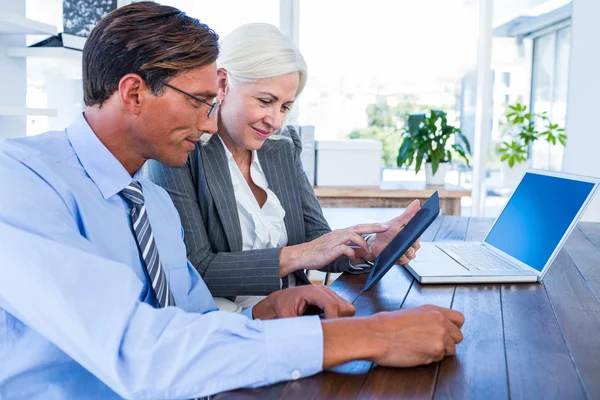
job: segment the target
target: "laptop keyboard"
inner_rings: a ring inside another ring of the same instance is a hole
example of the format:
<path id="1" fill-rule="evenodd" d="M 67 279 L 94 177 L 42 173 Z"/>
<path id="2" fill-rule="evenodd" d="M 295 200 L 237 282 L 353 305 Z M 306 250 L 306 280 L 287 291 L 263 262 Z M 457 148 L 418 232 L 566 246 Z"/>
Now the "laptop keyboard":
<path id="1" fill-rule="evenodd" d="M 512 265 L 495 255 L 480 244 L 467 245 L 461 244 L 457 245 L 445 243 L 447 244 L 443 244 L 435 245 L 456 261 L 469 270 L 485 271 L 486 270 L 520 270 L 519 267 Z"/>

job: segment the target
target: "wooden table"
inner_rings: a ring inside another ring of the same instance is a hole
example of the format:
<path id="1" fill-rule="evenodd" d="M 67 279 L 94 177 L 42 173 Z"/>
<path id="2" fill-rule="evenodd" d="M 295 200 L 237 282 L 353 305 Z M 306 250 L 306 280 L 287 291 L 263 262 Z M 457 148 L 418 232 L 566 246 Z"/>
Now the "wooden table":
<path id="1" fill-rule="evenodd" d="M 419 199 L 423 204 L 437 189 L 440 200 L 440 207 L 444 215 L 460 215 L 460 198 L 471 196 L 471 191 L 458 186 L 447 184 L 443 186 L 430 186 L 416 180 L 415 182 L 384 182 L 380 188 L 372 187 L 331 187 L 315 186 L 314 191 L 322 207 L 375 208 L 405 208 L 415 199 Z"/>
<path id="2" fill-rule="evenodd" d="M 217 399 L 317 399 L 424 398 L 461 399 L 600 399 L 600 223 L 580 223 L 551 267 L 542 284 L 419 285 L 403 267 L 393 268 L 371 292 L 360 294 L 366 276 L 344 275 L 333 283 L 332 288 L 356 306 L 358 315 L 369 315 L 373 313 L 430 304 L 453 308 L 465 313 L 464 340 L 457 348 L 457 355 L 428 366 L 404 369 L 379 367 L 363 361 L 353 362 L 308 378 L 259 389 L 238 391 L 219 395 Z M 492 220 L 461 217 L 439 217 L 424 235 L 422 240 L 481 240 L 488 229 Z"/>

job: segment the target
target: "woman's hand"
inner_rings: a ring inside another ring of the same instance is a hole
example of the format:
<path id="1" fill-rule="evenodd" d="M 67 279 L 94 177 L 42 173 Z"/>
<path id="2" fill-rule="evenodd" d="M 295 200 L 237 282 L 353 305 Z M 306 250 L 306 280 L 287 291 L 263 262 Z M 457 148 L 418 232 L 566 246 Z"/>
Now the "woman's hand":
<path id="1" fill-rule="evenodd" d="M 355 250 L 349 246 L 352 242 L 359 246 L 363 253 L 369 253 L 368 245 L 361 235 L 371 233 L 383 234 L 388 228 L 388 224 L 364 224 L 343 229 L 335 230 L 320 237 L 310 242 L 282 248 L 279 259 L 280 271 L 280 276 L 285 276 L 296 270 L 303 269 L 308 269 L 312 270 L 322 268 L 335 260 L 339 257 L 344 256 L 351 258 L 355 258 Z"/>
<path id="2" fill-rule="evenodd" d="M 390 226 L 387 231 L 376 234 L 370 250 L 370 254 L 364 255 L 369 259 L 374 260 L 388 244 L 398 233 L 414 216 L 420 208 L 420 204 L 418 200 L 414 200 L 401 215 L 385 223 Z M 420 247 L 420 239 L 418 239 L 397 262 L 398 264 L 405 265 L 415 258 L 417 252 Z"/>

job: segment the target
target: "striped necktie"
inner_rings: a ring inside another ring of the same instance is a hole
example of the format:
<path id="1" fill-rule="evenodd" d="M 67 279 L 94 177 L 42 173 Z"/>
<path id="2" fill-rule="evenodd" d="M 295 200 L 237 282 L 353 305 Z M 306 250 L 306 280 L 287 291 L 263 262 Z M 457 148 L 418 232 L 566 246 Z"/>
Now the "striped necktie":
<path id="1" fill-rule="evenodd" d="M 153 291 L 160 307 L 175 306 L 175 303 L 162 267 L 147 213 L 142 190 L 140 183 L 134 180 L 124 189 L 120 193 L 130 206 L 130 211 L 132 224 L 139 250 L 142 256 L 145 268 Z"/>
<path id="2" fill-rule="evenodd" d="M 175 306 L 175 301 L 169 288 L 167 280 L 160 261 L 153 234 L 148 218 L 144 201 L 143 192 L 140 183 L 134 180 L 133 182 L 120 192 L 123 197 L 128 203 L 131 209 L 131 220 L 139 250 L 142 256 L 148 277 L 151 282 L 153 291 L 160 307 Z M 210 400 L 212 396 L 206 396 L 192 400 Z"/>

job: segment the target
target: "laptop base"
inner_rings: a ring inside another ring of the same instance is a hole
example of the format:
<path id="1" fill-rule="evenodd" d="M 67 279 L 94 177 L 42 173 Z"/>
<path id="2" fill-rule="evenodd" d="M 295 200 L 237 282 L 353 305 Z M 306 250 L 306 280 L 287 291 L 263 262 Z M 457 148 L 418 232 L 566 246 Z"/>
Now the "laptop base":
<path id="1" fill-rule="evenodd" d="M 408 271 L 422 284 L 457 283 L 497 283 L 536 282 L 540 279 L 536 274 L 526 270 L 468 270 L 445 253 L 432 243 L 423 243 L 416 257 L 410 264 L 405 266 Z"/>

